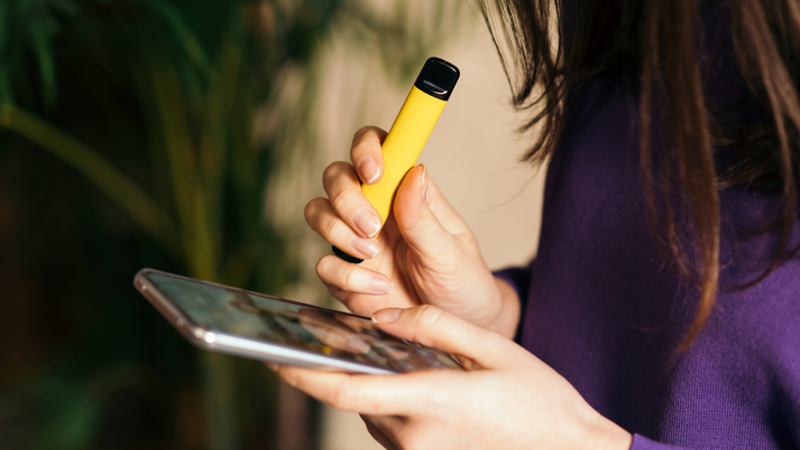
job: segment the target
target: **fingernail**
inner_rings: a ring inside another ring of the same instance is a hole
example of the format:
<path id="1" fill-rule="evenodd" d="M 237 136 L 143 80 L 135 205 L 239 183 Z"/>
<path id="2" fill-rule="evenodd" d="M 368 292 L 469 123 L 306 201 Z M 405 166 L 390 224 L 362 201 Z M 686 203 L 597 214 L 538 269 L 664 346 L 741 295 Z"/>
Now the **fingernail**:
<path id="1" fill-rule="evenodd" d="M 366 184 L 371 184 L 375 182 L 378 178 L 380 176 L 380 172 L 378 166 L 375 161 L 372 157 L 367 157 L 359 164 L 358 169 L 359 175 Z"/>
<path id="2" fill-rule="evenodd" d="M 372 320 L 377 323 L 391 323 L 396 321 L 403 310 L 400 308 L 388 308 L 377 311 L 372 317 Z"/>
<path id="3" fill-rule="evenodd" d="M 426 169 L 424 165 L 420 164 L 423 170 L 421 177 L 422 191 L 422 197 L 423 201 L 427 201 L 427 173 Z"/>
<path id="4" fill-rule="evenodd" d="M 369 258 L 373 258 L 378 254 L 379 248 L 377 242 L 373 239 L 366 239 L 356 236 L 355 236 L 352 241 L 351 245 L 355 250 Z"/>
<path id="5" fill-rule="evenodd" d="M 387 294 L 391 293 L 393 286 L 391 281 L 382 276 L 374 276 L 370 278 L 369 285 L 370 292 L 376 294 Z"/>
<path id="6" fill-rule="evenodd" d="M 374 237 L 380 231 L 381 225 L 381 220 L 365 208 L 361 208 L 356 212 L 353 220 L 359 231 L 369 238 Z"/>

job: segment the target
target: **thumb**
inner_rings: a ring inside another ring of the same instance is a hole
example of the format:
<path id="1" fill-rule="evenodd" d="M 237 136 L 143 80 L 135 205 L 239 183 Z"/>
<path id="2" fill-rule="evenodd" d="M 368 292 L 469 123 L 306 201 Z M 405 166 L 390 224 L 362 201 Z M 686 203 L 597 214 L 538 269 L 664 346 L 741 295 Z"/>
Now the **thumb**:
<path id="1" fill-rule="evenodd" d="M 484 368 L 496 369 L 508 366 L 517 359 L 518 352 L 528 353 L 512 341 L 489 329 L 478 326 L 432 305 L 424 305 L 405 309 L 397 308 L 388 308 L 377 311 L 372 317 L 381 329 L 400 338 L 451 353 L 470 358 Z"/>
<path id="2" fill-rule="evenodd" d="M 448 220 L 449 215 L 443 206 L 450 207 L 446 202 L 436 202 L 441 195 L 430 180 L 424 166 L 420 165 L 409 170 L 397 191 L 393 210 L 398 229 L 406 242 L 414 252 L 425 258 L 437 260 L 445 256 L 453 255 L 455 251 L 455 239 L 449 230 L 444 227 L 440 219 Z M 436 212 L 429 206 L 431 202 L 439 206 Z M 457 217 L 455 211 L 451 212 Z"/>

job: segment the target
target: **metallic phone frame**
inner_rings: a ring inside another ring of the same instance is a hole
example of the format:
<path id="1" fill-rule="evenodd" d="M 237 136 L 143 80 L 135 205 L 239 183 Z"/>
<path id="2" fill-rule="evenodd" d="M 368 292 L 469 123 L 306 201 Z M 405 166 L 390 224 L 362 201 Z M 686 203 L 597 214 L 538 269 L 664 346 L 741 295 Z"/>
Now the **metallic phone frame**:
<path id="1" fill-rule="evenodd" d="M 176 305 L 160 292 L 147 276 L 152 273 L 226 289 L 233 289 L 253 295 L 279 300 L 335 314 L 342 314 L 369 320 L 369 318 L 321 307 L 301 303 L 265 294 L 174 274 L 154 269 L 144 268 L 137 273 L 134 279 L 134 286 L 186 339 L 199 348 L 248 358 L 317 369 L 328 369 L 369 374 L 397 374 L 402 372 L 341 360 L 331 356 L 322 355 L 309 351 L 296 349 L 277 344 L 267 343 L 209 329 L 201 324 L 196 323 Z"/>

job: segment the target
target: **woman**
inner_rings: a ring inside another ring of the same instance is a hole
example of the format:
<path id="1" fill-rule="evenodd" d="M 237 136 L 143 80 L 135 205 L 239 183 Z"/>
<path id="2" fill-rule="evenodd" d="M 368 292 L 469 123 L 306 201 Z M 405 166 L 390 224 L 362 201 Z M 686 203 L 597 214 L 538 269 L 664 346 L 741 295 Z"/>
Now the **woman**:
<path id="1" fill-rule="evenodd" d="M 516 105 L 537 109 L 529 127 L 540 126 L 541 136 L 525 159 L 549 162 L 539 252 L 529 267 L 490 274 L 470 233 L 421 166 L 410 170 L 398 191 L 391 220 L 376 239 L 375 212 L 360 193 L 359 180 L 377 181 L 382 173 L 381 130 L 366 127 L 356 134 L 351 151 L 352 164 L 334 163 L 326 169 L 323 181 L 328 197 L 311 200 L 305 212 L 309 225 L 332 244 L 368 260 L 357 267 L 328 254 L 319 261 L 316 270 L 333 294 L 357 314 L 370 315 L 390 333 L 460 355 L 470 371 L 418 373 L 388 377 L 323 373 L 291 367 L 274 367 L 285 381 L 338 408 L 361 413 L 372 435 L 387 448 L 528 448 L 647 449 L 670 448 L 771 449 L 800 447 L 800 226 L 797 222 L 800 113 L 800 5 L 794 0 L 616 0 L 563 0 L 555 5 L 561 43 L 552 46 L 549 1 L 500 0 L 483 8 L 501 50 L 511 46 Z"/>

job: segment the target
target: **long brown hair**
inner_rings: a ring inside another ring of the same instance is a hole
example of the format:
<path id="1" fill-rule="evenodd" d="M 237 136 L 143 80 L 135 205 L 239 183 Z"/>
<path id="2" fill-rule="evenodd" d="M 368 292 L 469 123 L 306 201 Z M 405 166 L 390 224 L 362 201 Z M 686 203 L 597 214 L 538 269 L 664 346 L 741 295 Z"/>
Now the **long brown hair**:
<path id="1" fill-rule="evenodd" d="M 725 185 L 746 183 L 752 189 L 783 191 L 783 212 L 776 222 L 782 229 L 781 244 L 768 268 L 748 285 L 757 284 L 798 248 L 788 249 L 791 230 L 796 219 L 800 181 L 800 99 L 797 94 L 800 77 L 800 3 L 796 0 L 722 0 L 714 2 L 695 0 L 479 0 L 480 6 L 494 39 L 513 91 L 513 103 L 519 108 L 535 111 L 521 130 L 537 129 L 538 137 L 523 159 L 539 163 L 546 160 L 556 148 L 564 123 L 564 100 L 567 88 L 607 70 L 631 70 L 640 73 L 640 158 L 648 218 L 662 249 L 668 251 L 682 274 L 698 279 L 699 299 L 695 317 L 677 351 L 687 349 L 698 335 L 712 310 L 719 284 L 720 262 L 720 210 L 718 190 Z M 740 70 L 754 98 L 760 102 L 769 119 L 761 125 L 733 129 L 720 127 L 709 113 L 698 48 L 699 10 L 710 5 L 721 6 L 730 17 L 730 31 Z M 690 212 L 692 237 L 677 232 L 674 208 L 670 202 L 671 170 L 677 169 L 678 191 Z M 658 116 L 668 138 L 657 147 L 662 148 L 660 174 L 654 174 L 651 144 L 654 116 Z M 714 144 L 729 148 L 737 157 L 737 163 L 720 171 L 715 165 Z M 562 23 L 562 1 L 573 1 L 577 4 L 571 25 Z M 656 232 L 657 202 L 667 225 L 664 233 Z M 571 32 L 561 34 L 567 25 Z M 652 115 L 655 104 L 659 112 Z"/>

